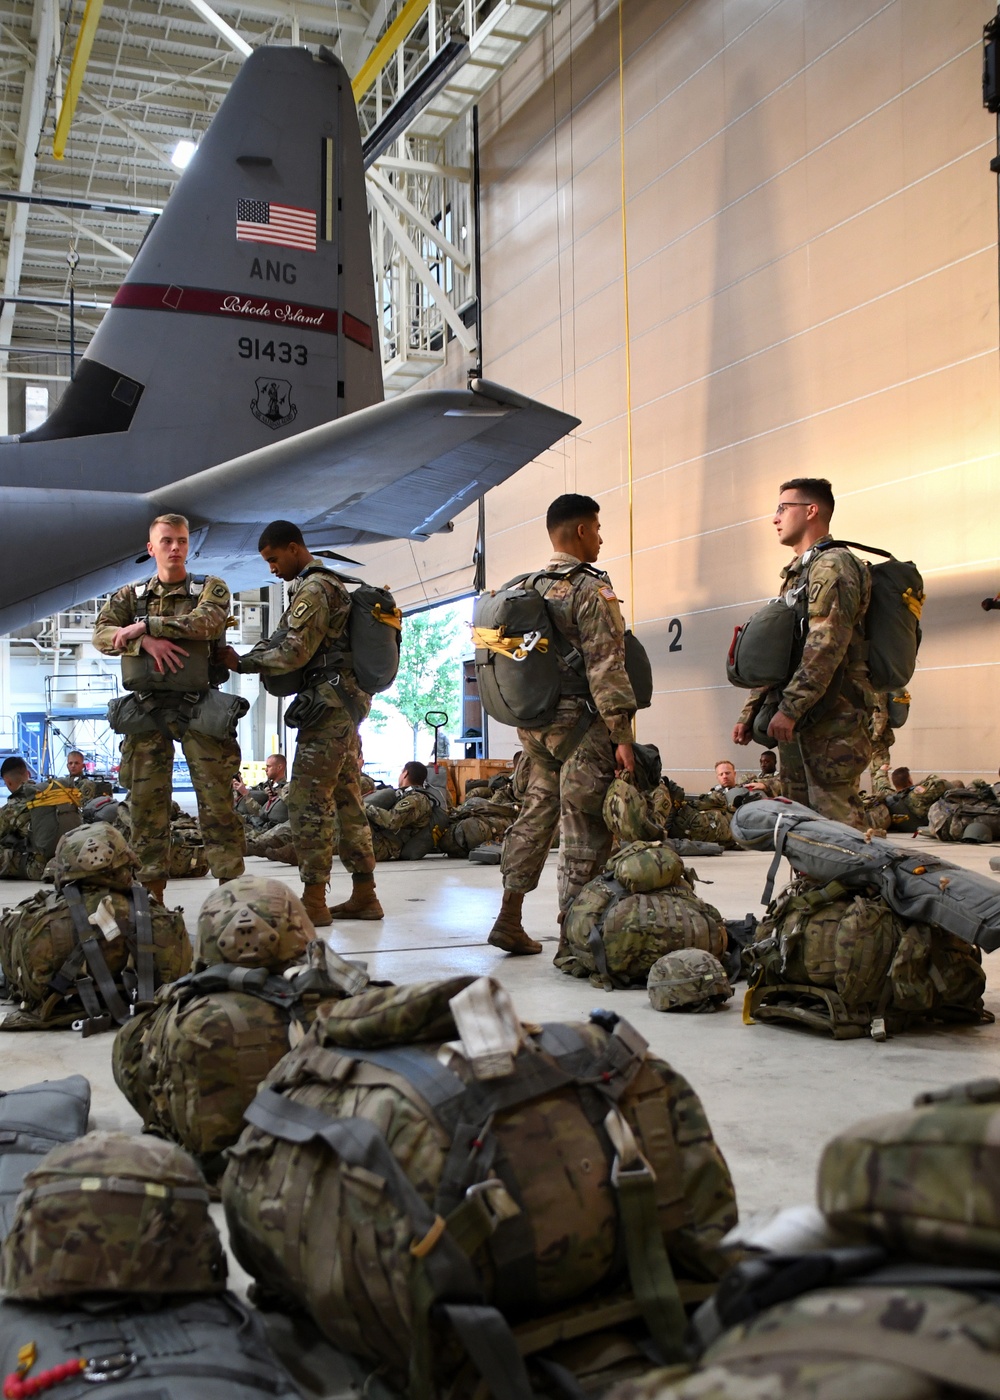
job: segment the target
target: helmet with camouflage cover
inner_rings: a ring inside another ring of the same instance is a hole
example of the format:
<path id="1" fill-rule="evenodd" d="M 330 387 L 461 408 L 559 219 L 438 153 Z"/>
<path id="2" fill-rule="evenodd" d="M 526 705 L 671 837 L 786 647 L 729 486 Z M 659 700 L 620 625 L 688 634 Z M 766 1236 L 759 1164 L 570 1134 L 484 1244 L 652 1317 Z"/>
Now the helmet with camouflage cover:
<path id="1" fill-rule="evenodd" d="M 300 900 L 282 881 L 249 875 L 242 875 L 213 891 L 206 899 L 198 918 L 195 952 L 195 969 L 225 962 L 280 971 L 300 958 L 308 942 L 316 937 L 315 929 Z"/>
<path id="2" fill-rule="evenodd" d="M 714 955 L 702 949 L 684 948 L 666 954 L 655 962 L 649 972 L 647 986 L 652 1006 L 657 1010 L 711 1010 L 720 1008 L 732 995 L 732 987 L 720 962 Z"/>
<path id="3" fill-rule="evenodd" d="M 60 839 L 53 858 L 52 869 L 56 888 L 60 890 L 65 883 L 77 883 L 100 886 L 126 891 L 131 888 L 139 862 L 121 832 L 115 827 L 102 822 L 78 827 L 68 832 Z"/>
<path id="4" fill-rule="evenodd" d="M 54 1148 L 25 1179 L 25 1188 L 17 1201 L 13 1224 L 0 1252 L 0 1282 L 8 1297 L 23 1300 L 54 1300 L 90 1294 L 201 1294 L 222 1292 L 226 1282 L 226 1261 L 219 1234 L 209 1215 L 209 1191 L 195 1161 L 178 1146 L 149 1136 L 100 1131 Z"/>

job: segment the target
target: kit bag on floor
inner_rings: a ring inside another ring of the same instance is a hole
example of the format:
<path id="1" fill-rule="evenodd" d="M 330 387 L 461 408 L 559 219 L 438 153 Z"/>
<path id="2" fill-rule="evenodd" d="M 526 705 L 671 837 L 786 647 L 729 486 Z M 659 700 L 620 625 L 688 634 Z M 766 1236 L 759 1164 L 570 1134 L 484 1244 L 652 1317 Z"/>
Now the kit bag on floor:
<path id="1" fill-rule="evenodd" d="M 209 872 L 209 864 L 198 819 L 192 816 L 186 816 L 172 821 L 170 825 L 170 842 L 167 875 L 168 879 L 185 878 L 200 878 Z"/>
<path id="2" fill-rule="evenodd" d="M 818 817 L 811 809 L 787 799 L 780 798 L 745 804 L 733 814 L 733 835 L 744 848 L 775 851 L 761 903 L 769 902 L 782 856 L 786 857 L 793 869 L 822 886 L 835 880 L 847 890 L 875 889 L 902 919 L 942 929 L 989 952 L 1000 945 L 1000 884 L 994 879 L 968 871 L 928 851 L 905 851 L 880 838 L 871 837 L 845 824 Z"/>
<path id="3" fill-rule="evenodd" d="M 21 1003 L 20 1009 L 7 1013 L 0 1025 L 1 1030 L 57 1029 L 72 1026 L 88 1034 L 128 1021 L 134 1004 L 151 1002 L 159 984 L 173 981 L 191 968 L 192 950 L 180 910 L 169 910 L 148 895 L 144 887 L 134 884 L 127 892 L 67 881 L 56 891 L 42 889 L 6 913 L 0 923 L 0 956 L 11 999 Z"/>
<path id="4" fill-rule="evenodd" d="M 836 882 L 821 887 L 801 877 L 783 890 L 769 908 L 745 954 L 748 982 L 743 1014 L 746 1021 L 785 1022 L 832 1034 L 835 1039 L 855 1039 L 868 1032 L 878 1040 L 928 1018 L 976 1023 L 984 1018 L 982 998 L 986 983 L 978 950 L 941 930 L 905 923 L 877 894 L 849 891 Z"/>
<path id="5" fill-rule="evenodd" d="M 499 984 L 461 977 L 438 983 L 372 990 L 322 1009 L 306 1038 L 278 1065 L 246 1113 L 249 1126 L 230 1154 L 222 1189 L 233 1250 L 271 1299 L 306 1309 L 333 1345 L 369 1360 L 391 1384 L 408 1384 L 410 1397 L 428 1397 L 463 1369 L 467 1354 L 500 1400 L 527 1400 L 532 1394 L 521 1355 L 608 1324 L 609 1315 L 643 1320 L 666 1357 L 681 1359 L 685 1324 L 681 1296 L 713 1282 L 725 1266 L 718 1242 L 736 1214 L 731 1181 L 696 1094 L 667 1064 L 650 1056 L 640 1035 L 611 1013 L 596 1013 L 589 1024 L 524 1028 Z"/>
<path id="6" fill-rule="evenodd" d="M 964 1280 L 960 1270 L 941 1270 L 942 1284 L 908 1282 L 924 1271 L 904 1266 L 903 1271 L 888 1269 L 845 1281 L 839 1288 L 815 1288 L 765 1309 L 751 1320 L 733 1326 L 703 1354 L 696 1369 L 686 1376 L 676 1368 L 657 1370 L 608 1392 L 605 1400 L 739 1400 L 765 1396 L 769 1400 L 816 1400 L 820 1397 L 854 1397 L 858 1400 L 951 1400 L 955 1396 L 1000 1398 L 1000 1276 Z M 810 1256 L 789 1261 L 801 1274 L 813 1271 Z"/>
<path id="7" fill-rule="evenodd" d="M 818 1205 L 833 1226 L 849 1235 L 880 1243 L 894 1254 L 945 1264 L 1000 1269 L 1000 1197 L 995 1186 L 1000 1177 L 1000 1079 L 985 1079 L 918 1096 L 912 1110 L 859 1122 L 833 1139 L 825 1148 L 818 1172 Z"/>
<path id="8" fill-rule="evenodd" d="M 6 1237 L 12 1223 L 14 1204 L 23 1186 L 25 1174 L 56 1144 L 71 1141 L 87 1132 L 91 1098 L 90 1082 L 82 1076 L 72 1075 L 62 1079 L 42 1082 L 7 1091 L 0 1091 L 0 1241 Z"/>
<path id="9" fill-rule="evenodd" d="M 468 858 L 471 853 L 483 844 L 501 841 L 517 814 L 513 807 L 473 797 L 449 813 L 445 824 L 437 828 L 437 849 L 452 858 Z"/>
<path id="10" fill-rule="evenodd" d="M 932 804 L 927 813 L 927 824 L 935 837 L 944 842 L 964 840 L 966 831 L 974 822 L 980 824 L 986 830 L 975 835 L 983 841 L 995 841 L 1000 839 L 1000 804 L 989 788 L 952 788 Z"/>
<path id="11" fill-rule="evenodd" d="M 730 847 L 734 844 L 731 826 L 731 811 L 724 793 L 708 793 L 697 796 L 686 795 L 680 786 L 667 780 L 667 784 L 672 803 L 669 831 L 670 836 L 675 838 L 718 843 L 725 847 Z"/>
<path id="12" fill-rule="evenodd" d="M 60 1400 L 93 1400 L 95 1394 L 138 1400 L 301 1400 L 301 1393 L 269 1347 L 261 1319 L 247 1304 L 228 1293 L 165 1303 L 152 1309 L 120 1300 L 93 1308 L 28 1306 L 5 1300 L 0 1306 L 0 1366 L 7 1377 L 17 1372 L 22 1348 L 32 1343 L 35 1358 L 25 1381 L 72 1361 L 84 1363 L 79 1372 L 60 1380 L 53 1393 Z"/>
<path id="13" fill-rule="evenodd" d="M 605 990 L 646 983 L 650 969 L 663 955 L 681 948 L 699 948 L 721 958 L 727 946 L 725 923 L 719 911 L 694 894 L 694 873 L 687 871 L 669 843 L 637 842 L 621 849 L 608 863 L 605 873 L 588 883 L 571 904 L 563 925 L 561 946 L 554 963 L 565 974 L 588 979 Z"/>
<path id="14" fill-rule="evenodd" d="M 280 976 L 262 968 L 221 963 L 182 978 L 157 994 L 155 1007 L 131 1019 L 117 1034 L 111 1059 L 115 1080 L 127 1099 L 142 1116 L 144 1129 L 176 1142 L 192 1153 L 207 1173 L 216 1174 L 222 1165 L 218 1154 L 237 1140 L 243 1127 L 243 1114 L 262 1081 L 290 1047 L 298 1043 L 322 1003 L 345 996 L 368 980 L 359 968 L 340 959 L 318 940 L 313 941 L 316 957 Z"/>

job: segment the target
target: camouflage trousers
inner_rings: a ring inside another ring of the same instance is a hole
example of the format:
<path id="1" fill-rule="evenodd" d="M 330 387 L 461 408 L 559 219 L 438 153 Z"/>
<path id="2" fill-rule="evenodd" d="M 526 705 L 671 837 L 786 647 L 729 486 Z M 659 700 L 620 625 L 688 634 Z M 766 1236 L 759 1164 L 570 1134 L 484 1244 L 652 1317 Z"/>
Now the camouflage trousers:
<path id="1" fill-rule="evenodd" d="M 47 862 L 41 854 L 0 846 L 0 879 L 40 880 Z"/>
<path id="2" fill-rule="evenodd" d="M 808 806 L 822 816 L 865 830 L 870 824 L 860 796 L 859 779 L 869 761 L 871 749 L 868 714 L 840 699 L 832 712 L 800 732 L 797 728 L 791 742 L 779 744 L 780 781 L 783 796 Z"/>
<path id="3" fill-rule="evenodd" d="M 292 840 L 290 822 L 285 822 L 275 825 L 269 825 L 262 830 L 246 827 L 246 855 L 271 857 L 273 851 L 282 850 L 290 845 Z"/>
<path id="4" fill-rule="evenodd" d="M 358 764 L 361 749 L 357 727 L 343 708 L 331 708 L 319 723 L 299 731 L 287 804 L 293 844 L 298 855 L 300 875 L 304 884 L 328 884 L 335 845 L 343 865 L 353 873 L 371 873 L 375 865 L 371 834 L 360 792 Z"/>
<path id="5" fill-rule="evenodd" d="M 122 782 L 128 781 L 131 822 L 131 844 L 140 862 L 139 881 L 162 880 L 168 878 L 174 744 L 157 732 L 126 736 L 122 748 Z M 217 879 L 233 878 L 243 872 L 244 827 L 232 804 L 232 779 L 239 774 L 240 752 L 236 739 L 221 739 L 190 731 L 179 741 L 188 764 L 197 800 L 200 829 L 211 872 Z"/>
<path id="6" fill-rule="evenodd" d="M 505 891 L 524 892 L 535 889 L 557 829 L 560 839 L 557 882 L 560 911 L 565 911 L 577 893 L 601 870 L 611 850 L 612 837 L 602 818 L 603 801 L 614 776 L 614 753 L 605 722 L 597 717 L 566 759 L 561 756 L 581 713 L 580 700 L 561 700 L 553 725 L 538 731 L 517 730 L 528 772 L 521 813 L 507 830 L 501 864 Z"/>

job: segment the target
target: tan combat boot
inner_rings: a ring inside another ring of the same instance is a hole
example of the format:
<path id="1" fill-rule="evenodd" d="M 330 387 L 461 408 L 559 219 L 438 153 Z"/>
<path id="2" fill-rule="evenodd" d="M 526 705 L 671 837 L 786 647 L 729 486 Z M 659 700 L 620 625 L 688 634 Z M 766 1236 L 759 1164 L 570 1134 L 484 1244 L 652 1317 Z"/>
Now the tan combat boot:
<path id="1" fill-rule="evenodd" d="M 329 926 L 332 922 L 331 912 L 327 905 L 325 883 L 304 884 L 301 897 L 302 903 L 308 916 L 315 927 Z"/>
<path id="2" fill-rule="evenodd" d="M 530 938 L 524 929 L 521 920 L 521 914 L 524 896 L 523 892 L 504 891 L 501 909 L 488 937 L 488 943 L 510 954 L 517 955 L 537 954 L 542 952 L 542 944 Z"/>
<path id="3" fill-rule="evenodd" d="M 142 882 L 148 893 L 155 896 L 160 903 L 164 904 L 164 895 L 166 882 L 165 878 L 164 879 L 148 880 Z"/>
<path id="4" fill-rule="evenodd" d="M 379 920 L 384 918 L 384 912 L 376 894 L 374 878 L 373 874 L 354 873 L 352 877 L 352 893 L 348 900 L 331 908 L 331 915 L 335 918 L 341 918 L 367 920 Z"/>

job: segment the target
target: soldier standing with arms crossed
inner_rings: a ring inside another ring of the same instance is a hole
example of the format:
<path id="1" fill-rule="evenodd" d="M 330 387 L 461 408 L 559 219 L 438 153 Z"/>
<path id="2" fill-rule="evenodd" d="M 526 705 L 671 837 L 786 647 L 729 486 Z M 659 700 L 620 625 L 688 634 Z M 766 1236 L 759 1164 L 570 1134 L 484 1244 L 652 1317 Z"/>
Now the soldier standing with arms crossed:
<path id="1" fill-rule="evenodd" d="M 140 861 L 139 881 L 162 901 L 168 871 L 170 816 L 175 739 L 181 743 L 197 798 L 200 827 L 211 870 L 221 884 L 244 872 L 242 824 L 233 808 L 231 782 L 239 770 L 240 752 L 235 736 L 236 711 L 240 703 L 234 696 L 232 725 L 209 721 L 208 656 L 224 639 L 230 608 L 230 590 L 219 577 L 192 578 L 186 570 L 190 531 L 185 517 L 168 513 L 151 522 L 147 550 L 158 571 L 148 583 L 125 586 L 104 603 L 94 628 L 93 643 L 102 654 L 123 656 L 123 684 L 136 695 L 129 698 L 131 716 L 125 734 L 119 780 L 129 788 L 133 846 Z M 152 662 L 145 691 L 139 659 L 143 654 Z M 172 688 L 157 689 L 157 678 L 167 678 Z"/>
<path id="2" fill-rule="evenodd" d="M 780 692 L 753 690 L 732 732 L 735 744 L 750 744 L 755 716 L 768 698 L 777 696 L 777 710 L 767 727 L 768 736 L 778 741 L 782 795 L 807 805 L 821 815 L 865 830 L 868 824 L 859 793 L 859 780 L 871 753 L 870 717 L 875 699 L 868 672 L 864 621 L 872 589 L 867 569 L 845 548 L 816 548 L 831 539 L 830 524 L 835 504 L 831 486 L 827 479 L 799 478 L 783 483 L 773 520 L 779 542 L 793 550 L 794 558 L 782 571 L 781 597 L 807 587 L 808 628 L 799 665 Z"/>
<path id="3" fill-rule="evenodd" d="M 297 699 L 285 714 L 285 722 L 299 730 L 287 803 L 293 843 L 303 884 L 302 902 L 314 926 L 328 926 L 334 918 L 381 919 L 384 915 L 375 891 L 372 839 L 359 788 L 360 741 L 358 727 L 370 709 L 371 697 L 358 686 L 346 647 L 351 598 L 342 581 L 309 553 L 298 525 L 278 519 L 264 528 L 257 545 L 272 574 L 289 584 L 289 604 L 276 631 L 241 658 L 230 646 L 223 658 L 232 671 L 280 676 L 302 671 L 296 679 Z M 336 841 L 342 861 L 352 874 L 353 890 L 349 899 L 331 910 L 325 901 Z"/>
<path id="4" fill-rule="evenodd" d="M 506 834 L 502 860 L 504 890 L 502 906 L 487 941 L 512 955 L 541 953 L 541 944 L 528 936 L 520 921 L 524 894 L 536 887 L 557 828 L 560 834 L 558 881 L 560 926 L 573 897 L 602 868 L 613 842 L 601 815 L 605 796 L 617 769 L 634 771 L 631 722 L 637 704 L 624 663 L 624 620 L 608 575 L 594 568 L 602 544 L 598 502 L 587 496 L 567 493 L 550 504 L 545 523 L 554 551 L 547 568 L 567 575 L 542 586 L 555 625 L 581 655 L 583 675 L 560 658 L 566 684 L 553 723 L 540 731 L 517 730 L 529 771 L 522 810 Z"/>

